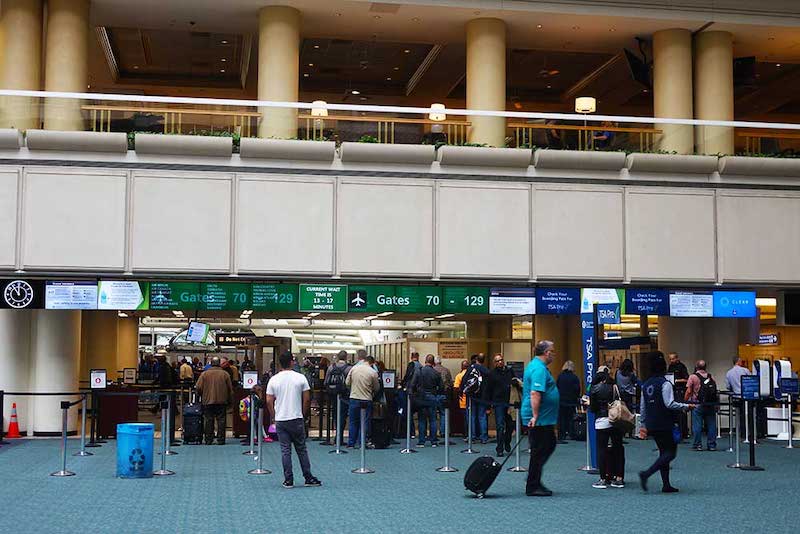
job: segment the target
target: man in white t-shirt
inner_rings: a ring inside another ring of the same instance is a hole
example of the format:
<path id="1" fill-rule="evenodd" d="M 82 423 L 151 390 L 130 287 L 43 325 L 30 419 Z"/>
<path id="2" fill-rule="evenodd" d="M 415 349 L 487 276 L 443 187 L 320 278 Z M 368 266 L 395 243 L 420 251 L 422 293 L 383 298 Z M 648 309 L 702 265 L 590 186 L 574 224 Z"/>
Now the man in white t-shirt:
<path id="1" fill-rule="evenodd" d="M 298 456 L 305 481 L 305 486 L 321 486 L 321 482 L 312 475 L 306 444 L 304 417 L 310 410 L 310 387 L 305 376 L 292 370 L 294 359 L 292 353 L 287 351 L 279 356 L 280 371 L 270 379 L 266 391 L 266 400 L 268 409 L 275 423 L 281 449 L 284 478 L 283 487 L 288 489 L 294 487 L 292 466 L 291 449 L 293 444 Z"/>

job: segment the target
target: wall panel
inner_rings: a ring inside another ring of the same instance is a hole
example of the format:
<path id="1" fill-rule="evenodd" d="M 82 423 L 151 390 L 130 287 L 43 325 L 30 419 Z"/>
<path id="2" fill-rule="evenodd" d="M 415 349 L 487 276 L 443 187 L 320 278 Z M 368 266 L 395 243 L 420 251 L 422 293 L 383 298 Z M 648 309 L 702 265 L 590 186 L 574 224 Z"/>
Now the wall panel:
<path id="1" fill-rule="evenodd" d="M 17 221 L 18 212 L 17 207 L 18 180 L 19 170 L 15 168 L 5 168 L 0 171 L 0 266 L 10 268 L 15 267 L 16 255 Z"/>

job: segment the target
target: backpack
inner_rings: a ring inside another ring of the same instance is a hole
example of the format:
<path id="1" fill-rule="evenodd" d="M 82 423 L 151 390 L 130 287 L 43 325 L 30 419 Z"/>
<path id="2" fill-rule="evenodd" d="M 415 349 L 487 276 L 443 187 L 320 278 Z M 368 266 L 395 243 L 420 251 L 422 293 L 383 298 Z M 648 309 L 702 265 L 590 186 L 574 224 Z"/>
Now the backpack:
<path id="1" fill-rule="evenodd" d="M 482 384 L 482 375 L 476 367 L 471 367 L 467 372 L 462 382 L 462 392 L 467 395 L 474 396 L 480 392 Z"/>
<path id="2" fill-rule="evenodd" d="M 347 389 L 345 383 L 346 379 L 345 372 L 346 367 L 334 366 L 330 372 L 330 380 L 327 387 L 328 392 L 334 394 L 341 394 L 343 395 L 347 393 Z"/>
<path id="3" fill-rule="evenodd" d="M 698 373 L 695 373 L 700 381 L 700 388 L 697 395 L 698 402 L 702 404 L 718 402 L 718 389 L 716 383 L 710 374 L 705 378 Z"/>

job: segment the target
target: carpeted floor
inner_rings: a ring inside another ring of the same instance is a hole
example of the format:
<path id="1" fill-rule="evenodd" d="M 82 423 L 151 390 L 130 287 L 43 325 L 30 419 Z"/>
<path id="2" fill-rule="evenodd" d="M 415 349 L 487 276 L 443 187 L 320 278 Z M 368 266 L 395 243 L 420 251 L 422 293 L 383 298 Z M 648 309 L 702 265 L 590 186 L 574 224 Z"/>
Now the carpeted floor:
<path id="1" fill-rule="evenodd" d="M 255 464 L 237 441 L 223 446 L 182 446 L 167 461 L 175 476 L 138 480 L 115 479 L 116 449 L 114 441 L 93 450 L 95 456 L 83 458 L 69 456 L 67 465 L 77 476 L 57 479 L 47 475 L 60 467 L 59 440 L 16 440 L 0 449 L 0 502 L 3 508 L 2 531 L 15 533 L 138 532 L 349 532 L 579 532 L 608 531 L 618 534 L 628 532 L 796 532 L 799 509 L 800 450 L 785 450 L 781 444 L 767 443 L 758 447 L 757 460 L 765 472 L 746 472 L 725 468 L 735 455 L 725 452 L 694 452 L 682 445 L 671 478 L 682 493 L 663 496 L 657 476 L 651 480 L 651 493 L 645 494 L 638 488 L 636 472 L 654 459 L 653 443 L 633 441 L 626 447 L 628 488 L 593 490 L 594 478 L 575 469 L 585 462 L 584 443 L 560 444 L 546 467 L 545 482 L 556 494 L 548 499 L 524 497 L 525 473 L 503 472 L 486 498 L 479 501 L 463 490 L 464 469 L 476 456 L 461 455 L 462 441 L 452 447 L 452 463 L 460 472 L 440 473 L 434 470 L 443 463 L 444 449 L 427 447 L 412 455 L 400 455 L 398 446 L 379 451 L 367 451 L 367 464 L 377 472 L 366 476 L 350 473 L 360 459 L 356 450 L 342 456 L 328 454 L 330 448 L 309 442 L 313 472 L 323 481 L 323 487 L 283 489 L 278 443 L 265 444 L 265 466 L 275 472 L 261 477 L 246 474 Z M 70 455 L 78 449 L 78 440 L 69 440 Z M 303 480 L 295 458 L 296 481 Z M 491 444 L 482 451 L 493 452 Z"/>

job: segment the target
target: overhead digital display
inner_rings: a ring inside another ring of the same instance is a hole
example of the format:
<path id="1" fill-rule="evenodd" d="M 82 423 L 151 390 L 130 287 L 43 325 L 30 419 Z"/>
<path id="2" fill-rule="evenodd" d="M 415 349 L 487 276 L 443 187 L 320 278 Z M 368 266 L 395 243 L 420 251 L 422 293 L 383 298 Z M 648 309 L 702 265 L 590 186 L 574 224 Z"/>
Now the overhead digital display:
<path id="1" fill-rule="evenodd" d="M 200 309 L 201 303 L 200 284 L 195 282 L 150 282 L 150 310 L 191 310 Z"/>
<path id="2" fill-rule="evenodd" d="M 663 289 L 626 289 L 626 312 L 630 314 L 649 315 L 669 316 L 669 294 L 667 290 Z"/>
<path id="3" fill-rule="evenodd" d="M 44 296 L 45 292 L 45 285 L 44 281 L 37 280 L 15 279 L 0 280 L 0 308 L 5 309 L 43 309 L 45 302 Z"/>
<path id="4" fill-rule="evenodd" d="M 519 288 L 493 288 L 490 290 L 489 303 L 489 314 L 497 314 L 531 315 L 536 313 L 536 296 L 534 288 L 529 288 L 521 287 Z"/>
<path id="5" fill-rule="evenodd" d="M 536 288 L 536 314 L 562 315 L 576 315 L 580 314 L 580 290 L 576 288 Z"/>
<path id="6" fill-rule="evenodd" d="M 397 286 L 395 289 L 395 295 L 398 299 L 399 303 L 401 298 L 403 303 L 396 306 L 396 311 L 408 313 L 439 314 L 442 310 L 442 288 L 434 286 Z"/>
<path id="7" fill-rule="evenodd" d="M 98 285 L 96 281 L 47 281 L 45 291 L 45 309 L 73 310 L 90 310 L 97 309 L 98 301 Z"/>
<path id="8" fill-rule="evenodd" d="M 713 317 L 732 317 L 749 318 L 756 317 L 757 313 L 756 302 L 756 293 L 752 291 L 713 291 Z"/>
<path id="9" fill-rule="evenodd" d="M 255 311 L 281 311 L 296 312 L 298 309 L 298 284 L 282 284 L 252 283 L 252 309 Z"/>
<path id="10" fill-rule="evenodd" d="M 149 282 L 127 281 L 99 280 L 98 285 L 98 293 L 97 308 L 101 310 L 146 310 L 149 306 Z"/>
<path id="11" fill-rule="evenodd" d="M 400 303 L 407 303 L 408 297 L 397 297 L 395 293 L 395 287 L 383 285 L 350 285 L 348 288 L 348 308 L 350 312 L 356 312 L 375 313 L 391 311 L 394 312 L 399 307 Z"/>
<path id="12" fill-rule="evenodd" d="M 251 284 L 246 283 L 214 282 L 200 283 L 201 299 L 200 297 L 201 307 L 198 309 L 213 311 L 239 311 L 250 308 L 251 302 Z"/>
<path id="13" fill-rule="evenodd" d="M 451 313 L 489 314 L 489 289 L 482 287 L 455 287 L 447 286 L 443 288 L 443 312 Z"/>
<path id="14" fill-rule="evenodd" d="M 713 294 L 709 291 L 703 292 L 681 291 L 672 291 L 669 295 L 669 301 L 670 315 L 674 317 L 713 317 Z"/>
<path id="15" fill-rule="evenodd" d="M 321 312 L 344 313 L 348 311 L 348 293 L 346 285 L 308 284 L 300 284 L 299 312 Z"/>
<path id="16" fill-rule="evenodd" d="M 198 343 L 206 343 L 210 328 L 208 324 L 197 322 L 190 322 L 185 339 L 189 342 Z"/>

